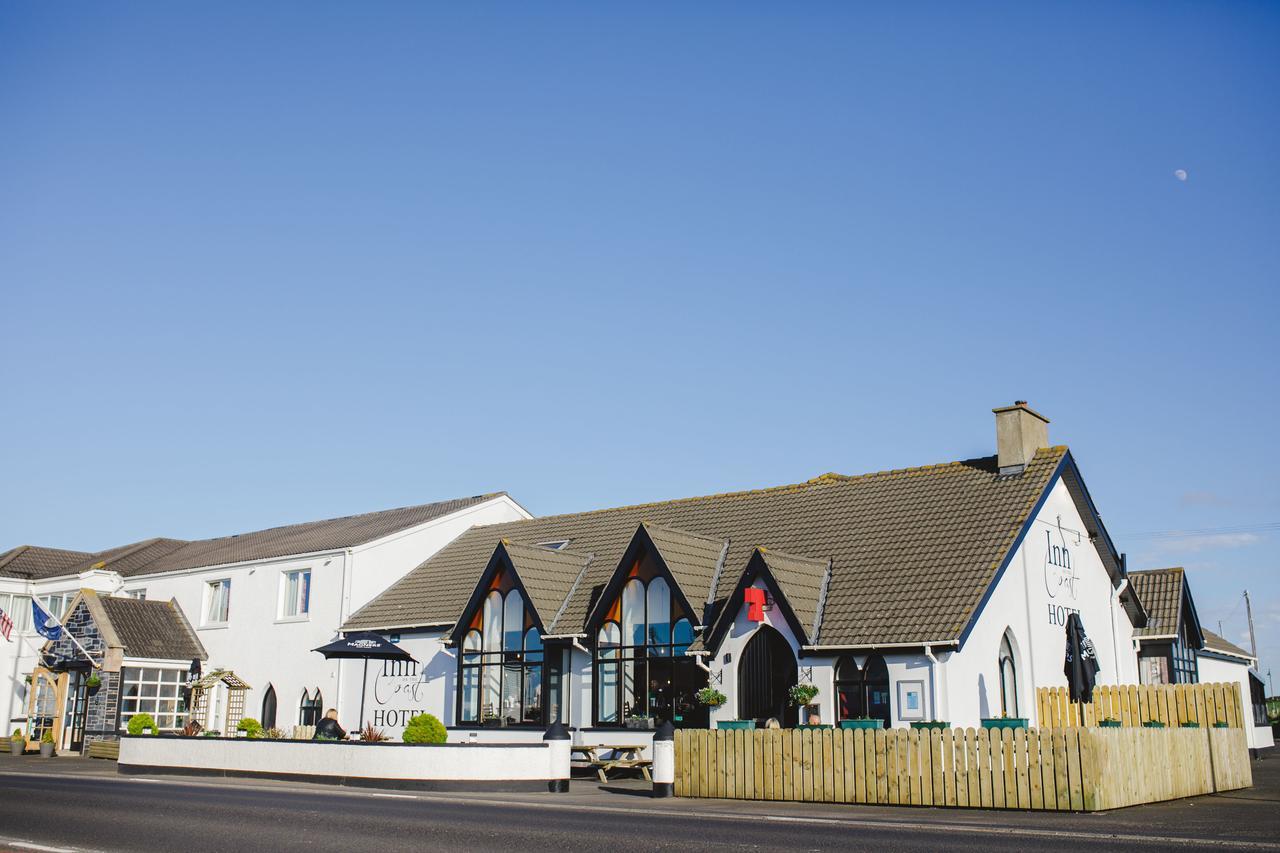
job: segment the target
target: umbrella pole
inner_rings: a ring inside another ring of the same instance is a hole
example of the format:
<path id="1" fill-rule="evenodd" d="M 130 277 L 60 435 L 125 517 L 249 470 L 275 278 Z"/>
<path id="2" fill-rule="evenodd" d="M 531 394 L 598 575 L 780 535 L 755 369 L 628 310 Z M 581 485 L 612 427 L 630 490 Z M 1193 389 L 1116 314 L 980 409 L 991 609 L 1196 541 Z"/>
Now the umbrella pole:
<path id="1" fill-rule="evenodd" d="M 359 730 L 363 732 L 364 726 L 364 719 L 365 695 L 367 683 L 367 670 L 368 660 L 367 656 L 364 660 L 360 710 L 360 721 Z"/>

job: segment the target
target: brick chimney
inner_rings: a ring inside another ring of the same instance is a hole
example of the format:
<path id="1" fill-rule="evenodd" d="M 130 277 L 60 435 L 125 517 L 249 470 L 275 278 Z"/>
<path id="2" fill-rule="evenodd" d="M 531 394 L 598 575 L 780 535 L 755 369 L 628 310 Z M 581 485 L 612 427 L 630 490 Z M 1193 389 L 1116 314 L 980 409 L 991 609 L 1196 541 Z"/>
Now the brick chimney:
<path id="1" fill-rule="evenodd" d="M 1011 406 L 993 409 L 996 419 L 998 462 L 1000 475 L 1011 475 L 1021 473 L 1039 448 L 1049 447 L 1047 426 L 1050 420 L 1030 409 L 1026 401 L 1017 401 Z"/>

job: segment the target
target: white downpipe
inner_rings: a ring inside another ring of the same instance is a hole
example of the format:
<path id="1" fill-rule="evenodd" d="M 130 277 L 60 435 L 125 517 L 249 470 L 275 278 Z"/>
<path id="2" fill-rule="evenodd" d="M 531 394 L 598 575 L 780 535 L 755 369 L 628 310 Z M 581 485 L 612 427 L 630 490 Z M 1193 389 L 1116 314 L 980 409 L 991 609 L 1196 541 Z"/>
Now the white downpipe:
<path id="1" fill-rule="evenodd" d="M 935 670 L 938 663 L 930 645 L 926 645 L 924 649 L 924 653 L 929 662 L 929 686 L 930 708 L 930 717 L 931 721 L 937 721 L 939 718 L 937 712 L 938 705 L 937 700 Z"/>

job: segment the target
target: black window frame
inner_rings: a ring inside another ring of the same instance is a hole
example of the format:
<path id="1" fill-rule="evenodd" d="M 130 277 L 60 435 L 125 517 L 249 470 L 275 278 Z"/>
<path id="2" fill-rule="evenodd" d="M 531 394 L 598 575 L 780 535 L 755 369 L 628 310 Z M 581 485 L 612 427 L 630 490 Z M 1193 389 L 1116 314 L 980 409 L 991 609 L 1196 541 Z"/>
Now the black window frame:
<path id="1" fill-rule="evenodd" d="M 547 664 L 549 653 L 526 595 L 519 586 L 513 586 L 504 591 L 495 587 L 484 594 L 476 621 L 464 633 L 458 656 L 455 719 L 457 725 L 476 727 L 542 727 L 548 718 Z M 519 595 L 521 604 L 520 649 L 506 648 L 506 621 L 507 603 L 511 595 Z M 500 596 L 501 605 L 495 610 L 499 614 L 498 649 L 486 649 L 485 644 L 485 611 L 483 602 L 494 595 Z M 514 689 L 518 700 L 518 718 L 514 722 L 506 719 L 501 711 L 509 680 L 513 675 L 518 679 Z M 486 669 L 496 670 L 496 686 L 498 701 L 498 714 L 491 716 L 486 712 Z M 468 674 L 474 672 L 475 706 L 474 716 L 463 715 L 467 708 Z M 537 676 L 538 697 L 536 703 L 526 702 L 530 678 L 535 672 Z M 528 711 L 535 706 L 538 712 L 536 719 L 530 719 Z M 537 634 L 537 648 L 530 648 L 530 637 Z M 472 647 L 469 640 L 474 636 L 479 638 L 478 648 Z"/>

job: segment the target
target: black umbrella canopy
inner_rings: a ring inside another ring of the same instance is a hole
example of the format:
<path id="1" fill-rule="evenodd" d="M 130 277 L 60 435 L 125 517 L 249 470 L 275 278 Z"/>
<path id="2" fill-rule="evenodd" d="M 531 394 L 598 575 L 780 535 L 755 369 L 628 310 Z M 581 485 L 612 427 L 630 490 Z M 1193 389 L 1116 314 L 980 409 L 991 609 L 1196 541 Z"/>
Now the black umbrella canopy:
<path id="1" fill-rule="evenodd" d="M 375 633 L 369 632 L 357 632 L 313 650 L 324 655 L 326 659 L 376 659 L 415 660 L 410 654 Z"/>

